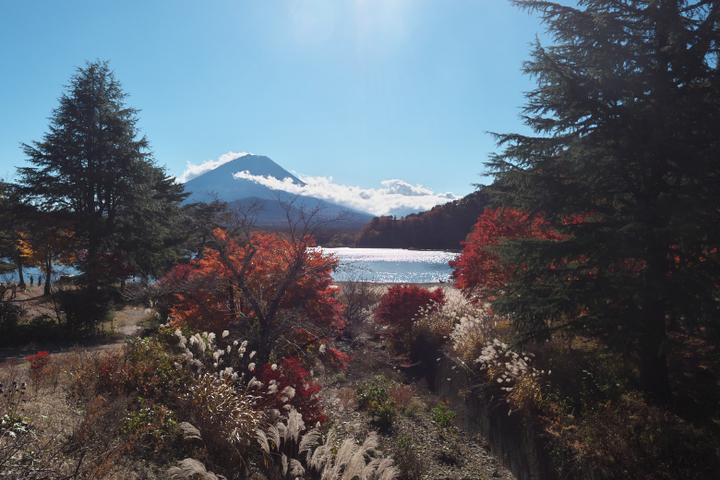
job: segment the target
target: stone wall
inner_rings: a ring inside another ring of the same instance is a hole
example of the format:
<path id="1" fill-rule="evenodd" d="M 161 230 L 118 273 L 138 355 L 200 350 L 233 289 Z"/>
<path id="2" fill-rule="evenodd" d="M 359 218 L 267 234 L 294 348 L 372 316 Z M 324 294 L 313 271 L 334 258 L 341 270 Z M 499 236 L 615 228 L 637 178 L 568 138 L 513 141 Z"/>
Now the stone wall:
<path id="1" fill-rule="evenodd" d="M 552 464 L 548 451 L 551 440 L 536 420 L 520 411 L 507 415 L 510 410 L 505 400 L 493 397 L 489 390 L 482 385 L 483 379 L 471 375 L 452 359 L 440 352 L 428 349 L 423 356 L 422 363 L 429 368 L 423 368 L 429 384 L 439 398 L 443 400 L 448 399 L 452 409 L 458 413 L 457 423 L 462 429 L 472 436 L 480 434 L 488 443 L 490 451 L 502 460 L 503 464 L 519 480 L 558 480 L 559 476 Z"/>

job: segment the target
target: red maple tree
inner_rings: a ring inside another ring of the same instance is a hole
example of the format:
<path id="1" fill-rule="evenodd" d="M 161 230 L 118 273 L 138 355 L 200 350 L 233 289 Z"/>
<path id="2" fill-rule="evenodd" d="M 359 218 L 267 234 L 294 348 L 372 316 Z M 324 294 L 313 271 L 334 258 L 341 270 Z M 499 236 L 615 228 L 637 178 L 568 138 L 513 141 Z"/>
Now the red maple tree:
<path id="1" fill-rule="evenodd" d="M 374 318 L 390 328 L 390 336 L 398 346 L 405 342 L 409 342 L 409 337 L 415 320 L 421 309 L 425 309 L 429 312 L 446 302 L 443 290 L 438 288 L 433 291 L 414 285 L 397 285 L 389 288 L 387 292 L 381 297 L 380 302 L 374 313 Z"/>
<path id="2" fill-rule="evenodd" d="M 531 217 L 526 213 L 513 208 L 497 209 L 486 209 L 479 218 L 467 240 L 463 243 L 464 249 L 458 258 L 449 263 L 454 270 L 451 277 L 455 282 L 455 286 L 467 293 L 496 292 L 501 289 L 512 279 L 514 266 L 503 264 L 499 256 L 494 252 L 493 247 L 499 246 L 502 241 L 520 238 L 542 238 L 558 240 L 563 238 L 553 231 L 549 223 L 537 216 Z"/>
<path id="3" fill-rule="evenodd" d="M 175 302 L 170 311 L 173 325 L 220 332 L 232 325 L 241 325 L 252 332 L 252 337 L 258 339 L 257 351 L 259 363 L 267 363 L 272 351 L 318 351 L 320 346 L 336 336 L 343 327 L 342 306 L 334 296 L 331 273 L 338 266 L 338 260 L 312 248 L 314 241 L 310 236 L 295 238 L 255 231 L 246 243 L 231 237 L 224 230 L 218 229 L 213 232 L 213 246 L 207 248 L 202 257 L 192 264 L 178 265 L 162 280 L 161 288 L 174 294 Z"/>

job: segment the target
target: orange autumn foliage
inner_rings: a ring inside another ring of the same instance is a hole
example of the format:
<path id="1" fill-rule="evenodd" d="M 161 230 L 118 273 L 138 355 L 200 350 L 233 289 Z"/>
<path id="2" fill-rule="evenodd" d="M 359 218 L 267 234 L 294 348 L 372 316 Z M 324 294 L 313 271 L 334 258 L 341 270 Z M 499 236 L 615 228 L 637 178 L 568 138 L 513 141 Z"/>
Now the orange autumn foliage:
<path id="1" fill-rule="evenodd" d="M 304 238 L 296 242 L 277 234 L 252 233 L 249 243 L 242 243 L 228 236 L 222 229 L 213 232 L 216 243 L 222 248 L 207 248 L 202 258 L 191 264 L 178 265 L 161 281 L 163 287 L 174 292 L 176 300 L 170 311 L 174 326 L 187 326 L 198 329 L 220 331 L 237 322 L 257 323 L 263 341 L 272 342 L 281 337 L 299 344 L 315 343 L 318 348 L 323 339 L 335 336 L 344 325 L 341 305 L 334 295 L 331 273 L 338 266 L 338 260 L 306 247 L 313 244 L 311 238 Z"/>

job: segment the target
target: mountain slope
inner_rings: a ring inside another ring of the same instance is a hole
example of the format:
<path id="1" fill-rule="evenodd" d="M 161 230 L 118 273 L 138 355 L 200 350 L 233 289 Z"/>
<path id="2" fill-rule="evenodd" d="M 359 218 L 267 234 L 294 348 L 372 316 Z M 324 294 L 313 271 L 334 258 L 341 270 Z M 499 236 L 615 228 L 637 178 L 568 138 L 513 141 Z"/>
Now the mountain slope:
<path id="1" fill-rule="evenodd" d="M 282 180 L 289 177 L 295 184 L 304 185 L 299 179 L 267 157 L 254 155 L 245 155 L 222 165 L 185 183 L 185 190 L 192 192 L 187 201 L 191 202 L 204 201 L 208 193 L 214 193 L 219 200 L 230 202 L 244 198 L 253 197 L 269 200 L 275 198 L 274 191 L 250 180 L 233 178 L 233 174 L 247 170 L 252 175 L 270 176 Z"/>
<path id="2" fill-rule="evenodd" d="M 336 217 L 343 212 L 351 212 L 351 218 L 339 225 L 333 225 L 337 228 L 360 228 L 372 219 L 372 215 L 306 196 L 298 196 L 274 190 L 250 180 L 233 178 L 234 173 L 246 171 L 255 176 L 269 176 L 281 180 L 290 178 L 294 184 L 305 185 L 302 181 L 280 166 L 268 157 L 249 154 L 228 162 L 185 183 L 185 190 L 191 193 L 185 203 L 209 201 L 214 198 L 231 204 L 235 202 L 245 203 L 261 201 L 266 205 L 257 222 L 259 226 L 280 226 L 287 221 L 277 199 L 288 202 L 294 200 L 296 205 L 302 205 L 311 210 L 321 204 L 326 218 Z"/>
<path id="3" fill-rule="evenodd" d="M 361 229 L 355 239 L 356 247 L 406 248 L 429 249 L 442 249 L 457 250 L 462 249 L 461 243 L 472 230 L 478 218 L 490 203 L 490 196 L 481 189 L 462 198 L 443 205 L 439 205 L 428 211 L 409 215 L 399 219 L 388 216 L 376 217 Z"/>

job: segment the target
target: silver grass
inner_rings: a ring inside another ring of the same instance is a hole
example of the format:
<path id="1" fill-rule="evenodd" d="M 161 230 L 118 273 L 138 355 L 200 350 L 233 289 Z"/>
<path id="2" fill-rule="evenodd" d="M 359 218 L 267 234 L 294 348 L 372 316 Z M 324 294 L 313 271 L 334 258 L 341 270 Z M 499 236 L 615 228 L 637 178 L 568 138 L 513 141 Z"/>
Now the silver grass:
<path id="1" fill-rule="evenodd" d="M 178 426 L 180 429 L 185 440 L 202 440 L 201 436 L 201 432 L 195 427 L 191 424 L 187 422 L 181 422 Z"/>
<path id="2" fill-rule="evenodd" d="M 275 447 L 279 450 L 280 446 L 280 442 L 281 436 L 276 426 L 271 425 L 268 429 L 268 436 L 270 440 L 274 443 Z"/>
<path id="3" fill-rule="evenodd" d="M 305 469 L 299 461 L 295 459 L 291 459 L 290 462 L 290 476 L 293 477 L 297 478 L 298 477 L 302 477 L 305 473 Z"/>
<path id="4" fill-rule="evenodd" d="M 350 480 L 361 475 L 366 465 L 365 462 L 365 454 L 368 452 L 361 447 L 357 449 L 357 450 L 353 455 L 346 466 L 343 473 L 342 480 Z"/>
<path id="5" fill-rule="evenodd" d="M 379 445 L 378 437 L 375 432 L 371 432 L 366 438 L 363 443 L 352 456 L 345 469 L 342 480 L 351 480 L 357 476 L 361 476 L 365 471 L 366 464 L 365 463 L 365 457 L 369 455 L 370 452 L 376 450 Z"/>
<path id="6" fill-rule="evenodd" d="M 255 377 L 253 377 L 248 384 L 248 389 L 259 388 L 261 388 L 263 384 Z"/>
<path id="7" fill-rule="evenodd" d="M 379 458 L 373 458 L 363 469 L 360 475 L 360 480 L 369 480 L 373 479 L 375 471 L 376 471 L 381 461 Z"/>
<path id="8" fill-rule="evenodd" d="M 379 441 L 378 436 L 376 432 L 370 432 L 364 441 L 362 447 L 362 448 L 366 454 L 371 450 L 376 450 L 379 446 Z"/>
<path id="9" fill-rule="evenodd" d="M 294 409 L 289 412 L 288 418 L 288 422 L 286 431 L 285 436 L 286 441 L 291 438 L 293 441 L 297 442 L 300 433 L 305 427 L 301 414 Z"/>
<path id="10" fill-rule="evenodd" d="M 312 456 L 311 462 L 309 462 L 311 468 L 320 471 L 323 466 L 328 464 L 332 457 L 332 446 L 335 441 L 336 432 L 333 427 L 328 433 L 328 435 L 324 445 L 320 445 L 315 451 Z"/>
<path id="11" fill-rule="evenodd" d="M 179 462 L 179 466 L 170 468 L 167 472 L 173 480 L 226 480 L 224 476 L 218 476 L 211 472 L 207 472 L 205 466 L 200 462 L 190 457 Z"/>
<path id="12" fill-rule="evenodd" d="M 387 457 L 382 460 L 378 466 L 376 473 L 376 478 L 379 480 L 394 480 L 399 474 L 399 470 L 394 466 L 392 457 Z"/>
<path id="13" fill-rule="evenodd" d="M 314 429 L 303 435 L 300 441 L 298 449 L 298 455 L 301 455 L 307 452 L 307 460 L 306 462 L 309 466 L 311 457 L 311 450 L 313 445 L 317 444 L 321 436 L 320 432 Z"/>
<path id="14" fill-rule="evenodd" d="M 260 429 L 259 428 L 256 432 L 256 438 L 262 449 L 266 454 L 270 454 L 270 448 L 267 437 L 264 431 Z"/>
<path id="15" fill-rule="evenodd" d="M 331 471 L 332 473 L 330 478 L 335 479 L 339 479 L 341 469 L 349 463 L 358 447 L 354 439 L 350 438 L 346 438 L 343 442 L 335 457 L 335 463 Z"/>
<path id="16" fill-rule="evenodd" d="M 395 465 L 391 465 L 387 467 L 377 479 L 378 480 L 395 480 L 400 476 L 400 471 Z"/>
<path id="17" fill-rule="evenodd" d="M 291 399 L 295 396 L 295 389 L 289 386 L 286 386 L 281 393 Z"/>
<path id="18" fill-rule="evenodd" d="M 279 419 L 281 414 L 279 410 L 275 409 L 268 409 L 270 410 L 266 410 L 266 415 L 267 417 L 269 422 L 275 422 Z"/>
<path id="19" fill-rule="evenodd" d="M 286 476 L 288 469 L 288 459 L 286 455 L 284 454 L 282 454 L 281 459 L 283 476 Z"/>
<path id="20" fill-rule="evenodd" d="M 287 438 L 287 426 L 283 423 L 279 422 L 275 425 L 279 433 L 281 439 L 282 438 Z"/>

